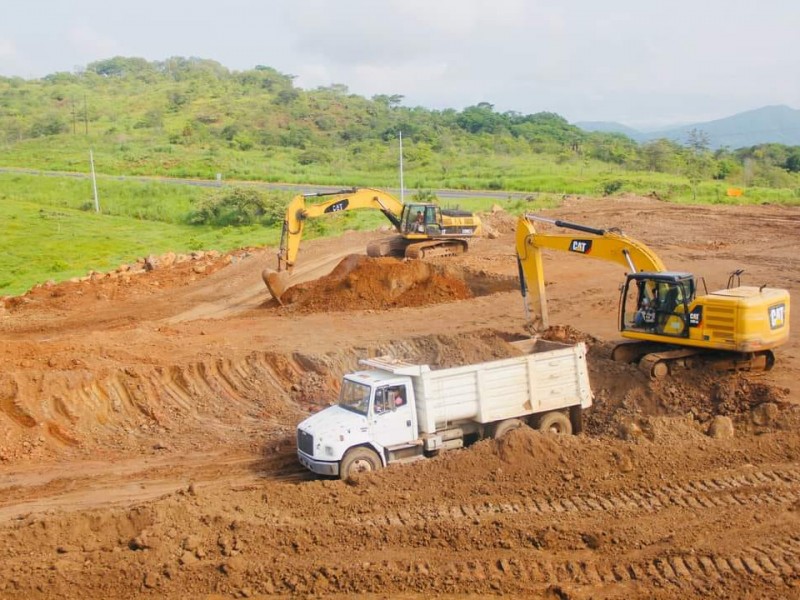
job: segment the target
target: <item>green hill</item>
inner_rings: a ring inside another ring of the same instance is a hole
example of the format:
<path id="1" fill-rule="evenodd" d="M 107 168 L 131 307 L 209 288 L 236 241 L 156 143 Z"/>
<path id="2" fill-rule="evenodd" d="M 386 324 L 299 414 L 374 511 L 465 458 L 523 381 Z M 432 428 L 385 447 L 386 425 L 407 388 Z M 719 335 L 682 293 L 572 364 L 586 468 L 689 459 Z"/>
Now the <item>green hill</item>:
<path id="1" fill-rule="evenodd" d="M 87 171 L 88 148 L 93 148 L 98 171 L 105 174 L 156 175 L 210 179 L 308 182 L 320 184 L 392 186 L 397 184 L 398 136 L 402 131 L 407 187 L 420 188 L 480 189 L 562 193 L 656 192 L 660 197 L 696 196 L 700 179 L 736 185 L 798 189 L 800 148 L 786 147 L 768 154 L 711 153 L 707 147 L 688 148 L 663 141 L 640 145 L 621 133 L 585 132 L 554 113 L 497 112 L 489 102 L 458 110 L 402 106 L 402 95 L 380 95 L 369 99 L 350 93 L 344 84 L 304 91 L 294 86 L 292 77 L 265 66 L 234 72 L 212 60 L 180 57 L 150 62 L 140 58 L 117 57 L 89 64 L 81 73 L 57 73 L 35 80 L 0 77 L 0 165 L 63 171 Z"/>

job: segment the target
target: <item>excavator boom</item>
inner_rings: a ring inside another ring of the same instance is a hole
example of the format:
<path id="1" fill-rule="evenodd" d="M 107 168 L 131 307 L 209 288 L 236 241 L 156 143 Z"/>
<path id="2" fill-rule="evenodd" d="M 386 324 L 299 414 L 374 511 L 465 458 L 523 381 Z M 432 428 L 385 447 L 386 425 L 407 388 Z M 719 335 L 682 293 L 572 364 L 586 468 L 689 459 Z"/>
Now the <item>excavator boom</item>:
<path id="1" fill-rule="evenodd" d="M 364 208 L 380 210 L 399 232 L 403 203 L 384 191 L 368 188 L 351 188 L 338 191 L 296 195 L 287 206 L 283 223 L 278 253 L 277 271 L 267 268 L 262 273 L 262 278 L 272 296 L 280 303 L 283 294 L 288 286 L 289 277 L 297 256 L 306 220 L 327 214 Z M 325 198 L 324 201 L 314 204 L 307 204 L 308 198 Z"/>
<path id="2" fill-rule="evenodd" d="M 516 231 L 516 246 L 520 269 L 533 295 L 532 303 L 543 327 L 547 329 L 549 320 L 544 287 L 544 277 L 541 254 L 542 249 L 570 252 L 597 259 L 615 262 L 632 272 L 645 271 L 666 271 L 664 265 L 659 257 L 643 243 L 627 236 L 618 230 L 594 228 L 565 221 L 549 219 L 534 214 L 527 214 L 519 218 Z M 549 223 L 556 226 L 575 230 L 588 235 L 573 235 L 536 232 L 534 221 Z"/>
<path id="3" fill-rule="evenodd" d="M 303 232 L 304 224 L 307 219 L 338 212 L 364 208 L 380 210 L 399 232 L 403 204 L 397 199 L 384 191 L 368 188 L 352 188 L 339 191 L 297 195 L 290 202 L 286 210 L 278 255 L 278 270 L 290 269 L 294 266 Z M 307 198 L 326 198 L 322 203 L 307 204 Z"/>

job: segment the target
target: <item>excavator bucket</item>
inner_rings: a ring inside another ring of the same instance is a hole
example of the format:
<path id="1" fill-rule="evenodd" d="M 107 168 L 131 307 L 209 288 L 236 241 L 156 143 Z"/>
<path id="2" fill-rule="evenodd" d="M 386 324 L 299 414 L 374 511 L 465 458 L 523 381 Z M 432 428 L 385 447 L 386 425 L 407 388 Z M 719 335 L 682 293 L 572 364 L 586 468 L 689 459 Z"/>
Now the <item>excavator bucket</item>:
<path id="1" fill-rule="evenodd" d="M 271 295 L 279 304 L 283 304 L 281 299 L 288 286 L 288 282 L 290 274 L 288 271 L 275 271 L 268 268 L 263 270 L 262 274 L 262 278 L 268 289 Z"/>

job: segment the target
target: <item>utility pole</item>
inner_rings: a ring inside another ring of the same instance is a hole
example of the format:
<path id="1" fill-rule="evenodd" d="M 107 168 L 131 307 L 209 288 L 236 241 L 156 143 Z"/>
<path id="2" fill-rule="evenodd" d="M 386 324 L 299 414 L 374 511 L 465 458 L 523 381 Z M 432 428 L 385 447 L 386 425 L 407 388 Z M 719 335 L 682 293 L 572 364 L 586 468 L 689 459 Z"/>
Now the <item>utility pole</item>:
<path id="1" fill-rule="evenodd" d="M 90 148 L 89 155 L 90 153 L 90 159 L 91 173 L 93 188 L 94 200 L 96 214 L 100 212 L 99 201 L 96 180 L 92 149 Z"/>
<path id="2" fill-rule="evenodd" d="M 399 159 L 400 175 L 400 196 L 401 204 L 404 204 L 404 191 L 403 168 L 403 155 L 402 134 L 402 130 L 399 133 L 399 145 L 400 155 Z"/>
<path id="3" fill-rule="evenodd" d="M 85 135 L 88 136 L 88 114 L 87 101 L 86 94 L 84 94 L 84 113 L 85 131 Z"/>

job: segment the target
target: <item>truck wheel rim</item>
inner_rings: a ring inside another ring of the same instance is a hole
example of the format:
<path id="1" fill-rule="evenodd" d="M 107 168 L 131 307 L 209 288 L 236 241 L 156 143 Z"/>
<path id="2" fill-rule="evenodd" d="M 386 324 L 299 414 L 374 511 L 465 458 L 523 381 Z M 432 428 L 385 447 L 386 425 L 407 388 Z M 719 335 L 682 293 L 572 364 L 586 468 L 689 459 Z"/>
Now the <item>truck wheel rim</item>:
<path id="1" fill-rule="evenodd" d="M 370 460 L 364 459 L 359 459 L 354 461 L 352 467 L 352 471 L 357 473 L 370 472 L 373 470 L 373 466 Z"/>

